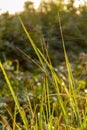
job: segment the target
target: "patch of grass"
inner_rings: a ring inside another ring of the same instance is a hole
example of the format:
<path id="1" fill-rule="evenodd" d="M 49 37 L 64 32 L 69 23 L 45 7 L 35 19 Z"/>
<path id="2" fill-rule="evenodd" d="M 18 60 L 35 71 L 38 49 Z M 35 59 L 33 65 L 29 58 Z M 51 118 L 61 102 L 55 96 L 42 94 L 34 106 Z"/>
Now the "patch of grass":
<path id="1" fill-rule="evenodd" d="M 83 100 L 87 105 L 87 98 L 81 99 L 80 98 L 83 98 L 83 96 L 81 97 L 76 88 L 76 81 L 74 78 L 73 74 L 66 51 L 64 41 L 61 24 L 60 16 L 58 14 L 60 30 L 61 34 L 62 42 L 64 53 L 67 71 L 67 76 L 66 78 L 67 84 L 64 80 L 65 77 L 62 74 L 62 79 L 59 75 L 59 73 L 55 72 L 55 70 L 51 62 L 47 49 L 45 50 L 47 56 L 45 56 L 42 52 L 36 45 L 32 39 L 23 22 L 21 18 L 19 17 L 20 22 L 25 33 L 39 60 L 39 66 L 42 71 L 43 75 L 40 83 L 39 86 L 35 84 L 35 87 L 33 92 L 31 93 L 33 94 L 32 98 L 26 94 L 25 87 L 24 90 L 27 99 L 26 102 L 27 105 L 23 104 L 22 105 L 26 105 L 22 107 L 20 103 L 11 83 L 2 63 L 0 61 L 0 67 L 3 73 L 9 89 L 14 100 L 15 104 L 14 113 L 10 113 L 9 109 L 8 112 L 10 116 L 13 121 L 13 126 L 12 124 L 10 125 L 9 121 L 1 114 L 0 116 L 3 121 L 4 119 L 5 125 L 4 127 L 3 125 L 3 129 L 10 129 L 16 130 L 16 128 L 19 130 L 23 129 L 27 130 L 31 129 L 36 130 L 58 130 L 56 129 L 63 130 L 72 130 L 81 129 L 85 130 L 86 128 L 86 123 L 87 119 L 86 115 L 87 111 L 86 106 L 80 113 L 79 103 L 79 98 L 82 103 Z M 22 120 L 19 124 L 16 119 L 18 115 L 19 113 Z M 37 91 L 37 95 L 33 95 L 36 93 L 33 93 Z M 28 57 L 26 53 L 21 52 L 24 54 Z M 21 96 L 21 92 L 20 95 L 18 96 Z M 78 96 L 76 95 L 79 94 Z M 33 102 L 32 100 L 33 97 Z"/>

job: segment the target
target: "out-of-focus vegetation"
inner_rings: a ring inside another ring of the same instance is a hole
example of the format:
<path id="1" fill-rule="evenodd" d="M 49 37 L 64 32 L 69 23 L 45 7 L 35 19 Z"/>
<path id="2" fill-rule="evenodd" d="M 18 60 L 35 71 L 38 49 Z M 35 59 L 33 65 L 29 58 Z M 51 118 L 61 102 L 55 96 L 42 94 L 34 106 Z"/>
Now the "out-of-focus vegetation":
<path id="1" fill-rule="evenodd" d="M 67 52 L 68 51 L 70 58 L 76 56 L 74 55 L 79 55 L 80 52 L 87 52 L 87 38 L 86 40 L 87 34 L 87 28 L 86 24 L 87 18 L 87 3 L 84 4 L 84 6 L 80 6 L 79 9 L 78 9 L 73 6 L 73 2 L 72 0 L 66 5 L 61 1 L 56 3 L 52 2 L 46 3 L 47 2 L 42 2 L 38 10 L 35 10 L 32 2 L 26 2 L 24 6 L 24 10 L 20 15 L 23 20 L 24 23 L 31 36 L 34 40 L 38 47 L 42 49 L 44 42 L 45 40 L 45 42 L 48 47 L 50 56 L 53 61 L 53 62 L 60 61 L 64 60 L 64 59 L 61 42 L 61 38 L 59 25 L 58 20 L 58 12 L 60 12 L 62 27 Z M 7 59 L 12 59 L 10 60 L 18 59 L 21 63 L 24 66 L 29 68 L 30 67 L 28 62 L 32 62 L 25 58 L 25 56 L 21 55 L 21 54 L 17 48 L 19 48 L 26 53 L 31 57 L 37 60 L 37 58 L 24 33 L 19 22 L 17 15 L 9 15 L 8 12 L 3 14 L 0 17 L 0 58 L 5 61 Z"/>
<path id="2" fill-rule="evenodd" d="M 42 1 L 40 6 L 38 10 L 35 10 L 33 3 L 29 1 L 25 3 L 24 7 L 24 11 L 19 14 L 11 15 L 7 12 L 0 16 L 0 59 L 7 74 L 11 84 L 15 92 L 21 107 L 23 108 L 26 114 L 29 125 L 29 129 L 42 130 L 50 130 L 54 129 L 65 130 L 72 130 L 81 129 L 85 130 L 87 127 L 86 123 L 87 119 L 86 117 L 87 111 L 87 103 L 86 99 L 87 95 L 87 60 L 87 25 L 86 27 L 87 19 L 87 3 L 84 4 L 84 6 L 79 6 L 78 9 L 74 7 L 74 1 L 70 0 L 66 6 L 63 0 L 56 3 L 52 2 L 47 3 Z M 11 94 L 8 88 L 5 80 L 1 70 L 0 71 L 0 129 L 7 129 L 7 130 L 12 128 L 13 130 L 20 129 L 26 129 L 23 125 L 22 121 L 16 107 L 15 108 L 15 103 Z M 44 63 L 38 60 L 38 57 L 32 47 L 31 44 L 22 27 L 19 20 L 18 15 L 21 17 L 26 28 L 34 42 L 36 46 L 40 49 L 44 56 L 46 58 L 50 65 L 53 64 L 53 70 L 48 66 L 46 62 Z M 65 66 L 69 66 L 67 61 L 64 57 L 64 53 L 62 43 L 61 33 L 58 12 L 60 15 L 62 28 L 67 54 L 70 60 L 72 72 Z M 72 88 L 75 89 L 75 94 L 72 90 Z M 55 87 L 59 87 L 59 91 L 57 88 Z M 51 62 L 49 59 L 50 56 Z M 75 96 L 75 99 L 72 97 Z"/>

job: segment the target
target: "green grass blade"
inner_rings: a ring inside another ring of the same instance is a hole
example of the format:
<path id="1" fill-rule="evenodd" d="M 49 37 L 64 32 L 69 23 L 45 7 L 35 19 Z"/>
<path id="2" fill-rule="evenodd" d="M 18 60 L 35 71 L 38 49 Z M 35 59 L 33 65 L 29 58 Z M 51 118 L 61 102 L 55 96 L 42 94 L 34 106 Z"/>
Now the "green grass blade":
<path id="1" fill-rule="evenodd" d="M 21 108 L 16 95 L 15 94 L 10 82 L 7 75 L 1 62 L 0 60 L 0 67 L 2 71 L 8 86 L 10 90 L 16 105 L 22 119 L 25 126 L 26 130 L 28 130 L 28 123 L 25 113 Z"/>
<path id="2" fill-rule="evenodd" d="M 67 55 L 64 41 L 62 29 L 60 15 L 58 12 L 58 18 L 60 30 L 62 40 L 62 44 L 64 52 L 64 53 L 66 64 L 67 69 L 68 73 L 68 77 L 69 87 L 69 91 L 68 95 L 70 99 L 70 103 L 76 117 L 78 121 L 78 123 L 81 127 L 81 120 L 79 114 L 78 106 L 77 105 L 77 101 L 75 97 L 76 97 L 76 93 L 75 89 L 74 78 L 72 72 L 71 66 L 69 62 L 68 56 Z M 69 95 L 73 95 L 73 97 L 71 96 Z"/>
<path id="3" fill-rule="evenodd" d="M 47 73 L 47 71 L 45 65 L 47 65 L 51 73 L 55 83 L 54 82 L 56 89 L 57 87 L 57 91 L 59 95 L 59 89 L 58 86 L 59 88 L 58 83 L 61 85 L 60 80 L 59 81 L 58 77 L 54 71 L 52 64 L 50 64 L 42 53 L 39 49 L 38 47 L 37 49 L 37 47 L 30 36 L 25 26 L 24 25 L 24 24 L 21 19 L 19 16 L 19 18 L 20 22 L 24 31 L 30 42 L 33 48 L 41 63 L 43 68 L 44 68 L 46 75 Z M 67 113 L 64 107 L 64 104 L 62 100 L 61 96 L 58 96 L 58 99 L 63 113 L 65 121 L 66 121 L 67 124 L 68 122 L 68 118 Z M 44 64 L 43 62 L 44 60 Z"/>

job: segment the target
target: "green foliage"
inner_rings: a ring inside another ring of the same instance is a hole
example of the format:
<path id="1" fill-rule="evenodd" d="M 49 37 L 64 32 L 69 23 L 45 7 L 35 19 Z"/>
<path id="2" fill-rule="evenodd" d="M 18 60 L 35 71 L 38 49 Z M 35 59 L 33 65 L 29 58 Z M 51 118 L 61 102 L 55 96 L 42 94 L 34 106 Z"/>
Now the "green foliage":
<path id="1" fill-rule="evenodd" d="M 87 5 L 84 5 L 84 7 L 80 7 L 80 14 L 77 14 L 77 9 L 73 5 L 73 1 L 71 0 L 69 4 L 66 5 L 66 11 L 65 9 L 65 5 L 63 0 L 57 3 L 50 2 L 48 3 L 42 2 L 40 8 L 36 11 L 33 6 L 33 2 L 26 2 L 24 7 L 24 11 L 20 15 L 21 19 L 16 15 L 10 15 L 7 13 L 1 15 L 0 18 L 1 22 L 0 23 L 0 59 L 4 62 L 0 62 L 0 109 L 0 129 L 5 129 L 22 130 L 20 129 L 48 130 L 57 129 L 64 130 L 85 130 L 87 127 L 87 88 L 86 90 L 87 80 L 86 76 L 87 74 L 87 54 L 84 52 L 87 52 L 86 33 L 87 29 L 86 25 Z M 67 54 L 69 55 L 71 61 L 70 63 Z M 58 16 L 58 12 L 60 12 L 60 16 Z"/>
<path id="2" fill-rule="evenodd" d="M 63 53 L 62 54 L 61 38 L 58 20 L 58 11 L 60 11 L 62 28 L 66 47 L 66 51 L 67 49 L 70 56 L 70 57 L 74 57 L 72 55 L 73 53 L 77 55 L 78 54 L 83 51 L 86 52 L 87 52 L 86 45 L 87 47 L 87 39 L 86 41 L 87 33 L 86 21 L 87 17 L 87 12 L 86 3 L 84 6 L 80 6 L 79 8 L 80 14 L 76 14 L 78 10 L 73 6 L 73 2 L 71 1 L 66 5 L 65 6 L 64 1 L 60 1 L 56 3 L 55 3 L 51 1 L 49 3 L 43 2 L 41 2 L 40 8 L 37 10 L 35 10 L 32 2 L 26 2 L 24 6 L 24 11 L 20 13 L 21 18 L 22 17 L 24 24 L 26 27 L 32 38 L 40 49 L 42 49 L 42 45 L 44 44 L 43 40 L 45 41 L 48 47 L 49 51 L 49 53 L 53 62 L 55 63 L 55 57 L 60 60 L 64 60 Z M 26 65 L 29 63 L 28 62 L 26 58 L 22 56 L 20 60 L 21 52 L 17 49 L 19 48 L 26 53 L 30 55 L 31 58 L 37 59 L 36 55 L 28 41 L 20 25 L 17 15 L 10 15 L 7 13 L 5 13 L 0 16 L 0 58 L 3 59 L 4 57 L 4 61 L 9 58 L 10 59 L 15 60 L 13 59 L 18 59 L 23 65 L 24 67 L 24 61 L 25 63 L 25 67 L 28 68 L 30 67 Z M 54 56 L 50 53 L 53 52 L 54 54 Z M 60 52 L 62 56 L 60 58 Z"/>

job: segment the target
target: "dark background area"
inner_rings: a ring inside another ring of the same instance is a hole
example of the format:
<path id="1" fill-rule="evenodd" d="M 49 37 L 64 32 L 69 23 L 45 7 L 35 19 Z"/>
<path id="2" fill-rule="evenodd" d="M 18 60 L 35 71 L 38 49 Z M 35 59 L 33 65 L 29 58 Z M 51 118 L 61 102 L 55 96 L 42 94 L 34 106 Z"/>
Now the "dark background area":
<path id="1" fill-rule="evenodd" d="M 74 7 L 74 0 L 70 0 L 69 4 L 65 4 L 63 0 L 57 3 L 51 2 L 45 3 L 47 2 L 42 1 L 38 10 L 35 10 L 34 7 L 33 3 L 29 1 L 25 2 L 24 7 L 24 11 L 19 14 L 20 18 L 21 17 L 26 28 L 29 31 L 30 35 L 39 49 L 43 51 L 44 43 L 46 47 L 47 46 L 49 53 L 49 55 L 54 65 L 58 64 L 58 62 L 64 61 L 64 56 L 60 31 L 58 16 L 58 11 L 60 14 L 61 22 L 64 38 L 67 53 L 71 61 L 72 60 L 77 58 L 81 52 L 87 53 L 87 7 L 87 3 L 84 4 L 84 6 L 79 5 L 79 8 Z M 0 16 L 0 59 L 4 62 L 7 60 L 19 60 L 20 63 L 22 68 L 27 69 L 31 68 L 31 70 L 33 69 L 33 65 L 30 60 L 25 57 L 19 50 L 21 50 L 24 52 L 34 60 L 36 61 L 38 60 L 35 53 L 32 48 L 22 28 L 18 18 L 17 14 L 13 15 L 11 15 L 7 12 L 1 15 Z"/>

